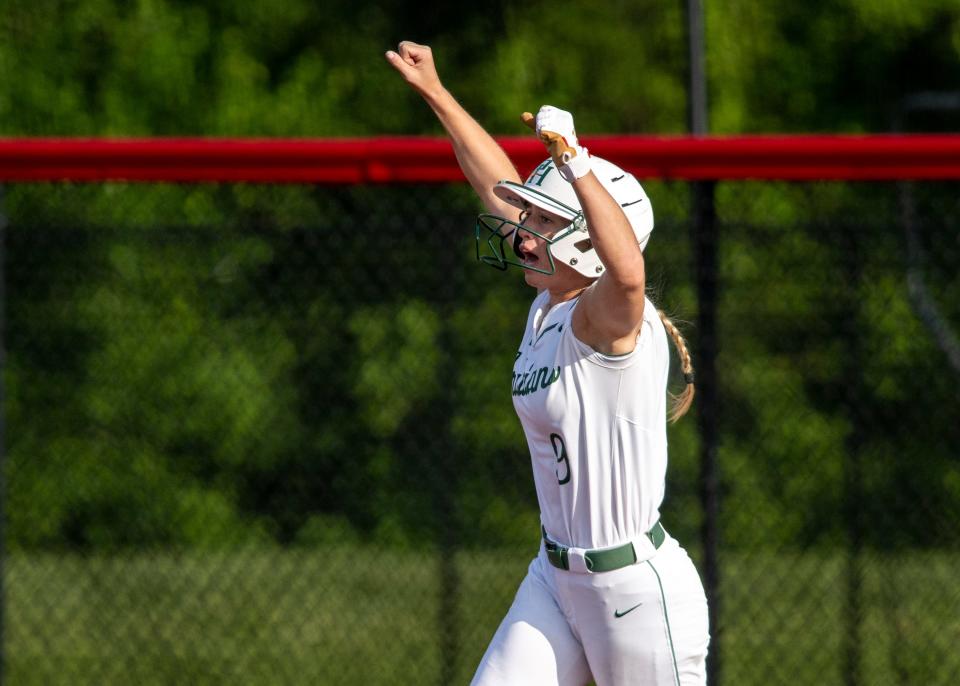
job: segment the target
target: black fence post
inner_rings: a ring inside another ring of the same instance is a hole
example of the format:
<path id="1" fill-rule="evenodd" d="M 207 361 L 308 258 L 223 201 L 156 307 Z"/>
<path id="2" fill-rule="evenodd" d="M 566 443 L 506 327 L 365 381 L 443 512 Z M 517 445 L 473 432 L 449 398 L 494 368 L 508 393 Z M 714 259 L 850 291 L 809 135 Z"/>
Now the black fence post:
<path id="1" fill-rule="evenodd" d="M 715 211 L 715 181 L 692 183 L 693 214 L 691 227 L 698 310 L 698 347 L 696 361 L 697 395 L 697 419 L 701 445 L 700 476 L 699 487 L 703 517 L 701 532 L 704 584 L 709 608 L 710 654 L 707 664 L 707 682 L 715 686 L 720 683 L 719 586 L 719 522 L 718 413 L 716 369 L 717 247 L 718 242 Z M 705 135 L 709 132 L 706 71 L 704 14 L 701 0 L 685 0 L 687 45 L 688 49 L 688 120 L 690 132 L 696 135 Z"/>
<path id="2" fill-rule="evenodd" d="M 719 618 L 721 610 L 719 590 L 719 540 L 720 480 L 718 460 L 719 428 L 719 411 L 716 366 L 717 349 L 718 257 L 718 237 L 714 200 L 715 182 L 700 182 L 692 185 L 694 214 L 691 226 L 698 310 L 697 320 L 696 385 L 697 391 L 696 404 L 701 456 L 699 488 L 703 517 L 701 528 L 704 585 L 709 608 L 710 654 L 707 663 L 707 682 L 715 686 L 720 682 L 720 651 L 721 643 Z"/>
<path id="3" fill-rule="evenodd" d="M 444 686 L 457 682 L 456 670 L 461 651 L 460 614 L 461 587 L 457 556 L 460 545 L 460 518 L 457 506 L 459 487 L 457 453 L 452 424 L 452 413 L 441 410 L 443 418 L 439 423 L 437 474 L 439 481 L 433 491 L 437 500 L 435 506 L 438 517 L 439 581 L 438 626 L 441 664 L 438 684 Z M 441 381 L 436 401 L 438 409 L 453 407 L 456 400 L 455 336 L 452 328 L 453 314 L 462 279 L 461 263 L 455 250 L 441 249 L 436 251 L 440 258 L 440 272 L 446 276 L 437 294 L 441 323 L 437 341 L 440 354 L 438 377 Z M 434 233 L 438 236 L 455 235 L 460 227 L 455 224 Z"/>
<path id="4" fill-rule="evenodd" d="M 704 20 L 703 9 L 701 0 L 685 0 L 686 17 L 687 21 L 686 29 L 688 49 L 688 107 L 689 127 L 692 134 L 699 135 L 707 134 L 709 128 L 708 121 L 706 67 L 704 45 Z"/>
<path id="5" fill-rule="evenodd" d="M 439 523 L 439 584 L 438 623 L 441 667 L 438 683 L 443 686 L 456 682 L 456 671 L 461 649 L 460 640 L 460 614 L 459 609 L 461 588 L 457 559 L 459 544 L 459 519 L 455 503 L 458 488 L 455 480 L 456 466 L 452 463 L 456 458 L 456 450 L 450 449 L 445 451 L 438 469 L 447 483 L 448 490 L 439 492 L 438 512 L 441 519 Z M 450 427 L 448 419 L 443 429 L 444 434 L 439 443 L 441 447 L 452 448 Z M 443 362 L 440 368 L 449 368 L 449 363 Z"/>
<path id="6" fill-rule="evenodd" d="M 846 578 L 844 657 L 844 685 L 857 686 L 862 683 L 861 670 L 862 651 L 861 642 L 861 629 L 863 620 L 862 595 L 863 576 L 862 557 L 863 544 L 862 447 L 866 429 L 858 400 L 865 397 L 860 362 L 863 358 L 861 336 L 859 329 L 859 308 L 858 296 L 862 270 L 862 259 L 860 243 L 856 230 L 842 232 L 845 237 L 845 269 L 847 298 L 845 319 L 848 329 L 845 333 L 848 343 L 843 370 L 850 431 L 845 443 L 846 455 L 843 474 L 843 511 L 848 547 Z"/>

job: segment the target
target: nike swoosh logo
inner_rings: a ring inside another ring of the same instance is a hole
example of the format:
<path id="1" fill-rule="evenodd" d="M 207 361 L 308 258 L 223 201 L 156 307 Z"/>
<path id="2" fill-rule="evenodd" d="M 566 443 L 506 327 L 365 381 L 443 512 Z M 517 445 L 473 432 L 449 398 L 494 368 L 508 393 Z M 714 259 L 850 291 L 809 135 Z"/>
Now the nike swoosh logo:
<path id="1" fill-rule="evenodd" d="M 619 618 L 624 616 L 644 604 L 641 602 L 634 606 L 623 611 L 616 610 L 614 614 L 615 618 Z"/>

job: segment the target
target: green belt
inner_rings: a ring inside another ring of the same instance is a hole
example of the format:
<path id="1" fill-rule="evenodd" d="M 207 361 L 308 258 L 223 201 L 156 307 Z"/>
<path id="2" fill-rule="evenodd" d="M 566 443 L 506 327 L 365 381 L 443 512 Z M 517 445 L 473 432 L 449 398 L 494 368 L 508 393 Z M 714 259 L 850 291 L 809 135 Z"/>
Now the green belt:
<path id="1" fill-rule="evenodd" d="M 638 559 L 632 543 L 627 543 L 621 546 L 606 549 L 588 550 L 584 552 L 585 563 L 589 571 L 596 573 L 610 571 L 634 564 Z M 568 547 L 554 542 L 547 538 L 545 530 L 543 530 L 543 540 L 549 562 L 555 567 L 565 570 L 569 570 Z M 665 540 L 666 533 L 659 520 L 646 534 L 656 550 Z"/>

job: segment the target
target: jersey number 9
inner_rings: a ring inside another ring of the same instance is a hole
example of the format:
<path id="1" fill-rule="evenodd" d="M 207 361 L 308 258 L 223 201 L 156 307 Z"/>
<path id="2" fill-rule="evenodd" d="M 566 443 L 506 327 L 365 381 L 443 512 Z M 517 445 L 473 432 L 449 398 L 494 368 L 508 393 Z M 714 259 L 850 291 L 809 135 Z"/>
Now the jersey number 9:
<path id="1" fill-rule="evenodd" d="M 550 439 L 557 463 L 557 469 L 556 471 L 559 485 L 564 485 L 570 481 L 570 467 L 566 452 L 564 440 L 559 434 L 551 433 Z M 561 468 L 565 473 L 561 477 Z"/>

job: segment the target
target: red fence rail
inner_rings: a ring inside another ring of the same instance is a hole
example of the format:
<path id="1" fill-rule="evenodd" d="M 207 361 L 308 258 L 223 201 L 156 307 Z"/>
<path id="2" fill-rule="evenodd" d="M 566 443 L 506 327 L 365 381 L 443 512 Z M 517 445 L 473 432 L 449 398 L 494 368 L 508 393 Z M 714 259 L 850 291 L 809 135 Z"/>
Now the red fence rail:
<path id="1" fill-rule="evenodd" d="M 449 142 L 443 138 L 405 137 L 350 139 L 0 139 L 0 181 L 181 181 L 344 184 L 446 183 L 464 181 Z M 795 136 L 686 137 L 596 136 L 583 139 L 593 154 L 613 159 L 640 177 L 685 180 L 727 179 L 818 180 L 960 179 L 960 135 L 801 135 Z M 497 139 L 521 170 L 532 169 L 545 155 L 541 143 L 529 137 L 504 137 Z"/>

